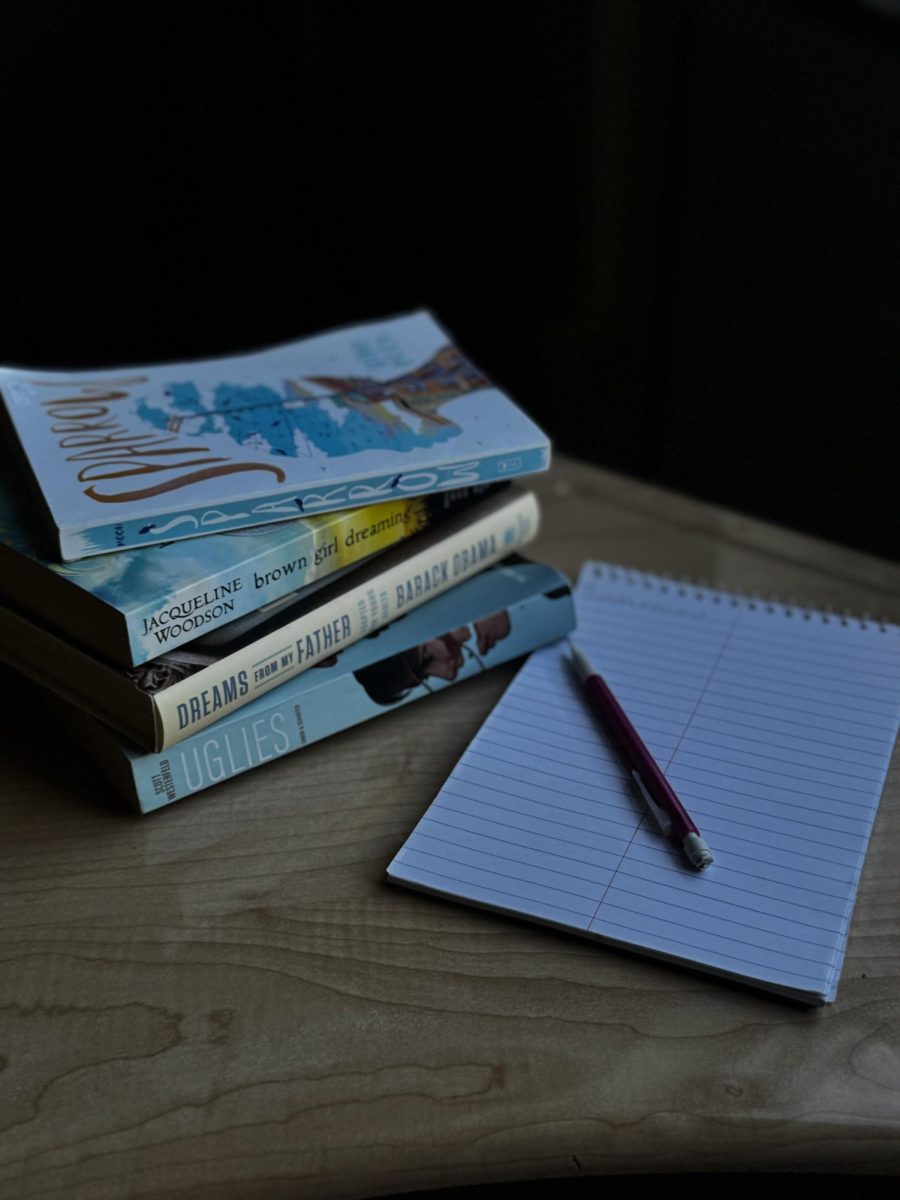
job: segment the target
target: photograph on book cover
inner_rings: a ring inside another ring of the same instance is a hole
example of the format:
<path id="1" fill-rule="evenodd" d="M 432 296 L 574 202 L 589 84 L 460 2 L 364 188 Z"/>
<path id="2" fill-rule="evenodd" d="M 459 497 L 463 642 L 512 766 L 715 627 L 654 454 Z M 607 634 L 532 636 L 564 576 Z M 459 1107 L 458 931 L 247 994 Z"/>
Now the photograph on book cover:
<path id="1" fill-rule="evenodd" d="M 535 493 L 506 489 L 480 498 L 475 506 L 443 519 L 440 524 L 374 556 L 305 598 L 298 613 L 279 611 L 273 628 L 241 622 L 242 631 L 229 646 L 197 653 L 176 650 L 177 662 L 163 658 L 132 674 L 84 651 L 10 607 L 0 606 L 0 650 L 11 664 L 44 685 L 56 688 L 148 749 L 162 749 L 203 728 L 384 625 L 404 611 L 410 611 L 525 546 L 538 533 L 539 509 Z"/>
<path id="2" fill-rule="evenodd" d="M 151 811 L 354 726 L 446 689 L 565 635 L 575 625 L 570 583 L 557 571 L 514 554 L 373 633 L 162 753 L 145 752 L 72 704 L 48 697 L 63 720 L 78 733 L 80 746 L 106 768 L 118 791 L 141 812 Z"/>

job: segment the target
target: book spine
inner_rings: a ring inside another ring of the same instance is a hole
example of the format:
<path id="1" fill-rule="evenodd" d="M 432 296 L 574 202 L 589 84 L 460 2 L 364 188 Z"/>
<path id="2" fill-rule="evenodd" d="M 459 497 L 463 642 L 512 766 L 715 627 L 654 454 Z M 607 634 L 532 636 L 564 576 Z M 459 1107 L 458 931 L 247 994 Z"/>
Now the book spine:
<path id="1" fill-rule="evenodd" d="M 114 551 L 286 520 L 299 514 L 307 516 L 407 497 L 501 481 L 547 469 L 550 455 L 545 444 L 477 459 L 460 460 L 404 472 L 386 472 L 325 486 L 300 488 L 250 499 L 227 501 L 203 507 L 192 507 L 159 514 L 156 522 L 144 517 L 83 528 L 61 529 L 59 533 L 60 553 L 64 562 Z"/>
<path id="2" fill-rule="evenodd" d="M 513 496 L 507 503 L 424 547 L 354 586 L 350 584 L 339 595 L 238 651 L 153 695 L 157 721 L 156 750 L 166 749 L 319 662 L 527 544 L 538 533 L 538 503 L 532 492 Z"/>
<path id="3" fill-rule="evenodd" d="M 443 514 L 436 497 L 418 497 L 384 502 L 292 522 L 297 534 L 253 555 L 253 539 L 247 541 L 247 557 L 205 577 L 169 596 L 125 613 L 132 665 L 144 663 L 360 561 L 429 527 Z M 471 499 L 474 489 L 464 489 L 458 498 L 447 498 L 445 510 L 448 514 Z"/>
<path id="4" fill-rule="evenodd" d="M 257 703 L 244 714 L 239 712 L 225 724 L 193 735 L 165 752 L 126 757 L 121 750 L 114 751 L 131 774 L 127 797 L 140 812 L 149 812 L 191 795 L 323 739 L 429 695 L 431 691 L 422 685 L 412 688 L 385 709 L 370 701 L 352 673 L 346 672 L 302 694 L 288 688 L 275 691 L 262 711 Z M 519 637 L 498 642 L 491 652 L 490 667 L 498 666 L 566 635 L 575 626 L 572 600 L 548 602 L 540 591 L 516 602 L 514 619 Z M 441 691 L 483 671 L 473 657 L 468 655 L 455 678 L 440 682 Z"/>

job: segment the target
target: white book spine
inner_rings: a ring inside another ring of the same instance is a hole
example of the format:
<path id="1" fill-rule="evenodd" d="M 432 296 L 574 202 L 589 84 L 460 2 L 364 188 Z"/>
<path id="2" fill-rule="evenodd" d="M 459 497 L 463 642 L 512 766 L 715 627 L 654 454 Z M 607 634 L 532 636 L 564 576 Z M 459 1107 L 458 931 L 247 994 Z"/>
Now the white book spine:
<path id="1" fill-rule="evenodd" d="M 166 749 L 296 675 L 527 544 L 537 533 L 540 516 L 535 494 L 523 492 L 499 508 L 377 574 L 241 650 L 154 695 L 157 719 L 157 750 Z"/>

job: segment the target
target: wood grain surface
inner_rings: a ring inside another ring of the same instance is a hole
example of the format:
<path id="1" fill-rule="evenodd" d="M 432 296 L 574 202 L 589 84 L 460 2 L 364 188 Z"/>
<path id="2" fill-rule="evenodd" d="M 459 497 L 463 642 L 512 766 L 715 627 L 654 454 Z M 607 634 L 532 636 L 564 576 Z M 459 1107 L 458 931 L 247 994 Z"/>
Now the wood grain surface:
<path id="1" fill-rule="evenodd" d="M 85 758 L 38 702 L 7 673 L 0 676 L 5 714 L 0 804 L 0 1192 L 4 1200 L 286 1200 L 297 1197 L 362 1197 L 423 1187 L 621 1172 L 786 1170 L 900 1173 L 900 792 L 896 757 L 866 866 L 837 1003 L 815 1010 L 562 934 L 391 888 L 382 881 L 385 867 L 515 671 L 507 666 L 143 818 L 119 807 Z M 900 619 L 900 568 L 562 459 L 536 483 L 544 502 L 544 529 L 535 553 L 573 573 L 590 556 Z"/>

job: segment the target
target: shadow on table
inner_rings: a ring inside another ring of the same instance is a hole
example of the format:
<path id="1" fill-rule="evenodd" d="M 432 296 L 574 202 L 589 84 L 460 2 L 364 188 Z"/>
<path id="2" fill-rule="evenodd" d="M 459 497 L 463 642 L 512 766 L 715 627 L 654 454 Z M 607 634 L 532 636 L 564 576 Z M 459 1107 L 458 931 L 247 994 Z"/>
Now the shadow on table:
<path id="1" fill-rule="evenodd" d="M 14 788 L 8 788 L 3 800 L 9 804 L 22 803 L 36 823 L 44 822 L 53 816 L 81 808 L 88 810 L 101 808 L 121 819 L 132 819 L 133 815 L 81 749 L 75 736 L 44 703 L 40 689 L 34 683 L 0 662 L 0 724 L 4 731 L 4 762 L 8 779 L 27 778 L 33 782 L 36 770 L 42 786 L 37 793 L 31 786 L 26 797 L 17 799 Z"/>
<path id="2" fill-rule="evenodd" d="M 700 1174 L 656 1175 L 593 1176 L 459 1187 L 382 1196 L 380 1200 L 589 1200 L 594 1200 L 606 1192 L 622 1196 L 627 1200 L 658 1200 L 663 1193 L 666 1200 L 758 1200 L 764 1195 L 770 1200 L 790 1197 L 790 1200 L 820 1200 L 824 1196 L 839 1194 L 842 1200 L 877 1200 L 897 1193 L 897 1177 L 821 1174 L 704 1173 Z"/>

